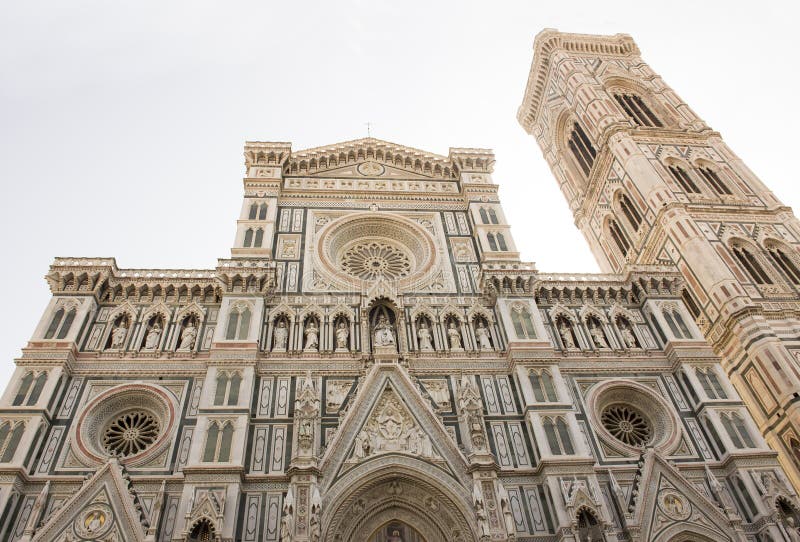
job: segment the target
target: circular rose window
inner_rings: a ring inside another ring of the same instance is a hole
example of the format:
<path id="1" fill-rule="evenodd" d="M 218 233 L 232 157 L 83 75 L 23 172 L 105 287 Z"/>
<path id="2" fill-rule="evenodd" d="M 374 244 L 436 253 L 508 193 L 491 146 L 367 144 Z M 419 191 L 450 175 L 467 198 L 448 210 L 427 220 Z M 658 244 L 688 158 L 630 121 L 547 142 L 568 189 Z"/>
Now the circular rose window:
<path id="1" fill-rule="evenodd" d="M 75 451 L 89 463 L 102 463 L 110 456 L 116 456 L 124 460 L 126 464 L 135 466 L 144 464 L 158 455 L 170 444 L 176 417 L 176 408 L 174 396 L 161 387 L 147 384 L 126 384 L 111 388 L 94 397 L 82 410 L 73 429 L 75 446 Z"/>
<path id="2" fill-rule="evenodd" d="M 401 250 L 390 244 L 375 242 L 361 243 L 351 247 L 343 254 L 341 262 L 341 269 L 349 274 L 364 280 L 374 280 L 380 277 L 384 277 L 394 280 L 407 276 L 411 268 L 411 263 L 407 255 Z"/>
<path id="3" fill-rule="evenodd" d="M 104 432 L 103 443 L 105 450 L 114 455 L 125 457 L 142 452 L 155 442 L 160 433 L 160 422 L 152 415 L 143 411 L 130 411 L 119 416 L 111 422 Z"/>
<path id="4" fill-rule="evenodd" d="M 601 418 L 604 427 L 613 436 L 619 440 L 631 446 L 642 447 L 649 443 L 652 438 L 652 430 L 651 425 L 644 415 L 643 415 L 636 409 L 627 405 L 619 404 L 607 406 L 602 413 Z"/>

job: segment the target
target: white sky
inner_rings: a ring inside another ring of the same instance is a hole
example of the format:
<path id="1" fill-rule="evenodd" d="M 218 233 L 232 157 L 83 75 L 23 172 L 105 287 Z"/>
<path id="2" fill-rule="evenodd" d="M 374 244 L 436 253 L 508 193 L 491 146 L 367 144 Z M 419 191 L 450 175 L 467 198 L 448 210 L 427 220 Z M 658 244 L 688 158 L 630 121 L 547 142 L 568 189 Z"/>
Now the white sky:
<path id="1" fill-rule="evenodd" d="M 469 2 L 397 1 L 305 2 L 42 2 L 25 0 L 0 4 L 0 215 L 4 261 L 0 271 L 6 301 L 0 315 L 0 388 L 4 386 L 50 295 L 43 277 L 55 256 L 115 256 L 120 267 L 214 267 L 217 257 L 228 257 L 241 197 L 244 140 L 291 141 L 295 150 L 364 137 L 368 120 L 376 137 L 446 155 L 450 146 L 492 147 L 498 157 L 494 177 L 521 256 L 545 271 L 597 272 L 597 267 L 532 137 L 526 135 L 515 119 L 530 68 L 533 36 L 545 27 L 580 33 L 630 33 L 638 43 L 644 58 L 728 143 L 786 204 L 797 206 L 800 194 L 795 177 L 798 73 L 797 4 L 788 2 Z"/>

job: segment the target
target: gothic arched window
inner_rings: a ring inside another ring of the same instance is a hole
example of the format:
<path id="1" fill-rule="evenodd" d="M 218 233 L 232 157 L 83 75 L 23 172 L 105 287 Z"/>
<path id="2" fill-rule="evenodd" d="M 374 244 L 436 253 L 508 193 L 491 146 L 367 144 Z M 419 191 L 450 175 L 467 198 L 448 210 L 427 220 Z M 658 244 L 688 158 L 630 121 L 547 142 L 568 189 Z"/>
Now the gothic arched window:
<path id="1" fill-rule="evenodd" d="M 241 375 L 237 372 L 230 374 L 223 372 L 219 372 L 217 379 L 214 401 L 214 406 L 224 406 L 222 405 L 234 406 L 238 404 L 239 395 L 242 379 Z"/>
<path id="2" fill-rule="evenodd" d="M 480 217 L 483 224 L 490 224 L 486 208 L 481 207 L 479 210 Z"/>
<path id="3" fill-rule="evenodd" d="M 75 318 L 76 314 L 76 309 L 72 308 L 67 312 L 63 322 L 60 327 L 59 331 L 56 337 L 58 339 L 64 339 L 68 333 Z"/>
<path id="4" fill-rule="evenodd" d="M 735 484 L 738 493 L 741 499 L 746 517 L 745 518 L 748 522 L 752 521 L 754 517 L 758 514 L 758 509 L 749 491 L 743 481 L 739 476 L 734 476 Z"/>
<path id="5" fill-rule="evenodd" d="M 211 423 L 207 431 L 207 435 L 203 458 L 203 462 L 228 462 L 230 458 L 231 447 L 234 430 L 230 421 L 220 422 L 216 421 Z"/>
<path id="6" fill-rule="evenodd" d="M 25 427 L 24 423 L 20 422 L 15 423 L 8 421 L 0 425 L 0 455 L 0 463 L 6 463 L 12 461 L 21 440 Z"/>
<path id="7" fill-rule="evenodd" d="M 712 368 L 707 368 L 703 369 L 698 368 L 696 372 L 697 376 L 706 395 L 710 399 L 727 399 L 727 395 L 717 375 Z"/>
<path id="8" fill-rule="evenodd" d="M 489 216 L 489 221 L 490 219 L 491 224 L 497 224 L 499 223 L 497 215 L 494 209 L 490 208 L 488 212 Z"/>
<path id="9" fill-rule="evenodd" d="M 566 423 L 562 417 L 558 417 L 554 420 L 548 417 L 543 420 L 543 425 L 550 449 L 553 455 L 573 455 L 575 453 L 568 427 Z"/>
<path id="10" fill-rule="evenodd" d="M 35 375 L 31 372 L 29 372 L 21 379 L 19 388 L 17 393 L 13 401 L 12 406 L 18 406 L 23 404 L 28 395 Z"/>
<path id="11" fill-rule="evenodd" d="M 681 297 L 684 303 L 687 307 L 693 318 L 698 319 L 701 315 L 701 310 L 694 298 L 688 290 L 684 289 L 681 294 Z"/>
<path id="12" fill-rule="evenodd" d="M 245 232 L 243 244 L 243 248 L 244 246 L 246 248 L 251 246 L 253 238 L 253 232 L 252 228 L 248 228 Z"/>
<path id="13" fill-rule="evenodd" d="M 620 208 L 635 232 L 638 231 L 642 222 L 642 217 L 635 205 L 626 194 L 621 194 L 618 201 Z"/>
<path id="14" fill-rule="evenodd" d="M 232 340 L 236 339 L 237 332 L 239 323 L 239 312 L 232 308 L 228 318 L 228 323 L 226 333 L 226 340 Z"/>
<path id="15" fill-rule="evenodd" d="M 542 372 L 531 371 L 529 376 L 536 402 L 557 402 L 557 395 L 553 383 L 552 377 L 548 371 L 540 371 Z"/>
<path id="16" fill-rule="evenodd" d="M 264 232 L 262 228 L 258 228 L 255 233 L 254 243 L 253 246 L 257 248 L 261 247 L 263 243 L 263 238 Z"/>
<path id="17" fill-rule="evenodd" d="M 755 444 L 747 428 L 743 419 L 736 413 L 730 413 L 720 415 L 721 421 L 735 448 L 754 448 Z"/>
<path id="18" fill-rule="evenodd" d="M 793 260 L 780 248 L 776 246 L 768 246 L 767 252 L 773 261 L 785 274 L 793 284 L 800 285 L 800 270 Z"/>
<path id="19" fill-rule="evenodd" d="M 248 219 L 253 220 L 255 220 L 257 216 L 258 210 L 258 205 L 257 203 L 253 203 L 250 207 L 249 212 Z"/>
<path id="20" fill-rule="evenodd" d="M 614 97 L 617 102 L 630 119 L 639 126 L 652 127 L 663 127 L 662 123 L 647 105 L 641 97 L 635 94 L 627 93 L 615 93 Z"/>
<path id="21" fill-rule="evenodd" d="M 502 233 L 498 232 L 496 235 L 498 245 L 500 250 L 503 251 L 507 251 L 508 249 L 506 242 Z"/>
<path id="22" fill-rule="evenodd" d="M 490 233 L 487 234 L 487 238 L 489 245 L 491 251 L 497 251 L 498 249 L 496 240 L 494 234 L 490 232 Z"/>
<path id="23" fill-rule="evenodd" d="M 623 256 L 627 256 L 630 249 L 630 243 L 622 230 L 616 220 L 611 219 L 608 224 L 610 234 L 620 252 Z"/>
<path id="24" fill-rule="evenodd" d="M 266 203 L 262 203 L 259 208 L 259 212 L 258 217 L 259 220 L 265 220 L 267 216 L 267 205 Z"/>
<path id="25" fill-rule="evenodd" d="M 520 306 L 511 308 L 511 317 L 513 326 L 516 334 L 519 339 L 535 339 L 536 337 L 535 328 L 530 314 L 526 308 Z"/>
<path id="26" fill-rule="evenodd" d="M 747 272 L 756 284 L 773 284 L 772 280 L 762 267 L 760 263 L 749 249 L 740 244 L 733 244 L 731 249 L 738 262 Z"/>
<path id="27" fill-rule="evenodd" d="M 595 160 L 597 153 L 588 137 L 580 125 L 575 121 L 567 144 L 581 169 L 586 176 L 588 176 Z"/>
<path id="28" fill-rule="evenodd" d="M 602 532 L 602 527 L 596 516 L 588 510 L 582 509 L 578 514 L 577 518 L 578 534 L 578 542 L 602 542 L 605 540 Z"/>
<path id="29" fill-rule="evenodd" d="M 724 183 L 715 170 L 705 166 L 697 167 L 697 170 L 703 177 L 714 189 L 719 195 L 731 195 L 732 193 L 728 186 Z"/>
<path id="30" fill-rule="evenodd" d="M 699 194 L 700 190 L 696 184 L 686 171 L 681 166 L 672 164 L 667 167 L 667 168 L 672 176 L 685 192 Z"/>
<path id="31" fill-rule="evenodd" d="M 49 326 L 45 334 L 44 339 L 50 339 L 55 336 L 65 312 L 63 308 L 59 308 L 54 314 Z"/>
<path id="32" fill-rule="evenodd" d="M 48 376 L 46 372 L 41 372 L 36 378 L 32 389 L 25 402 L 26 405 L 31 406 L 36 404 L 40 396 Z"/>

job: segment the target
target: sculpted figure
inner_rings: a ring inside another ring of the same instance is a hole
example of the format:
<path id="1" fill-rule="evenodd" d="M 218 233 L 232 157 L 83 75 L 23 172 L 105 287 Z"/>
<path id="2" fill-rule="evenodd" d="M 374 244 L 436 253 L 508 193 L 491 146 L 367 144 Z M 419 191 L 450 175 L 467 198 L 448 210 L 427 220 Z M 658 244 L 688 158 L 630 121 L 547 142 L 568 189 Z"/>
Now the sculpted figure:
<path id="1" fill-rule="evenodd" d="M 288 338 L 288 331 L 285 322 L 282 320 L 280 320 L 277 325 L 273 332 L 274 340 L 273 351 L 286 351 Z"/>
<path id="2" fill-rule="evenodd" d="M 162 331 L 161 327 L 157 321 L 156 321 L 152 327 L 148 332 L 147 336 L 145 340 L 145 350 L 153 350 L 157 348 Z"/>
<path id="3" fill-rule="evenodd" d="M 115 349 L 122 349 L 124 341 L 127 335 L 128 329 L 124 321 L 121 321 L 119 325 L 112 330 L 111 334 L 112 338 L 110 348 Z"/>
<path id="4" fill-rule="evenodd" d="M 511 535 L 515 535 L 516 531 L 516 526 L 510 504 L 510 499 L 507 491 L 501 482 L 498 486 L 498 493 L 500 501 L 500 506 L 504 519 L 505 526 L 507 534 Z"/>
<path id="5" fill-rule="evenodd" d="M 565 348 L 570 349 L 575 349 L 575 343 L 571 331 L 571 327 L 562 319 L 558 325 L 558 330 L 564 344 Z"/>
<path id="6" fill-rule="evenodd" d="M 306 341 L 305 351 L 314 351 L 318 350 L 319 343 L 318 338 L 318 330 L 313 320 L 309 320 L 309 321 L 304 332 Z"/>
<path id="7" fill-rule="evenodd" d="M 451 350 L 462 350 L 461 336 L 459 331 L 455 324 L 455 322 L 451 321 L 447 330 L 447 333 L 449 340 Z"/>
<path id="8" fill-rule="evenodd" d="M 376 347 L 391 346 L 395 346 L 396 343 L 394 335 L 394 331 L 391 325 L 385 315 L 380 315 L 374 329 L 374 344 Z"/>
<path id="9" fill-rule="evenodd" d="M 479 348 L 481 351 L 486 350 L 493 350 L 489 333 L 488 329 L 485 327 L 481 321 L 478 321 L 477 326 L 475 331 L 478 342 Z"/>
<path id="10" fill-rule="evenodd" d="M 194 326 L 191 318 L 187 323 L 184 329 L 182 334 L 180 343 L 179 350 L 190 350 L 193 348 L 197 334 L 197 330 Z"/>
<path id="11" fill-rule="evenodd" d="M 433 346 L 431 340 L 431 333 L 426 323 L 423 319 L 417 332 L 419 347 L 419 351 L 433 351 Z"/>
<path id="12" fill-rule="evenodd" d="M 592 320 L 590 320 L 589 325 L 589 331 L 594 343 L 597 348 L 607 348 L 609 347 L 603 332 L 601 326 L 597 324 Z"/>
<path id="13" fill-rule="evenodd" d="M 631 349 L 633 348 L 637 348 L 636 338 L 632 330 L 628 324 L 623 324 L 625 325 L 620 325 L 620 332 L 627 348 Z"/>
<path id="14" fill-rule="evenodd" d="M 348 345 L 349 331 L 345 322 L 341 320 L 336 331 L 336 351 L 348 351 Z"/>

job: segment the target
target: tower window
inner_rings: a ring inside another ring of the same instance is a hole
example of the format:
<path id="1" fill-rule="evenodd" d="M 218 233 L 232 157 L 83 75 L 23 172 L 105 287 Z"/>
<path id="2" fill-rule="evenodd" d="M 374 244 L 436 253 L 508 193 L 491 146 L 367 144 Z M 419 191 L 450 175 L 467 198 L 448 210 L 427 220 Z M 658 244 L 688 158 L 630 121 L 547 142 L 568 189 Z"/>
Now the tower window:
<path id="1" fill-rule="evenodd" d="M 489 219 L 492 225 L 493 224 L 498 224 L 498 218 L 496 213 L 494 209 L 490 208 L 488 211 Z"/>
<path id="2" fill-rule="evenodd" d="M 696 371 L 697 377 L 706 395 L 710 399 L 727 399 L 727 395 L 722 386 L 716 373 L 711 369 L 699 369 Z"/>
<path id="3" fill-rule="evenodd" d="M 706 167 L 701 167 L 697 169 L 705 179 L 714 189 L 718 194 L 725 195 L 731 195 L 732 193 L 726 184 L 722 181 L 717 172 L 710 168 Z"/>
<path id="4" fill-rule="evenodd" d="M 773 246 L 768 248 L 768 253 L 776 265 L 784 272 L 791 282 L 797 285 L 800 285 L 800 271 L 794 262 L 784 251 L 777 247 Z"/>
<path id="5" fill-rule="evenodd" d="M 10 421 L 0 424 L 0 455 L 0 463 L 6 463 L 12 461 L 22 437 L 25 427 L 24 423 L 20 422 L 14 424 Z"/>
<path id="6" fill-rule="evenodd" d="M 685 170 L 681 167 L 677 165 L 669 165 L 668 169 L 673 177 L 685 192 L 699 194 L 700 190 Z"/>
<path id="7" fill-rule="evenodd" d="M 252 245 L 253 237 L 253 230 L 250 228 L 248 228 L 245 233 L 243 244 L 244 247 L 249 247 Z"/>
<path id="8" fill-rule="evenodd" d="M 242 379 L 238 372 L 236 372 L 229 376 L 227 373 L 221 372 L 217 378 L 217 385 L 214 400 L 214 406 L 220 406 L 224 405 L 235 406 L 238 402 L 240 388 Z"/>
<path id="9" fill-rule="evenodd" d="M 504 238 L 503 234 L 498 232 L 496 235 L 497 242 L 501 251 L 507 251 L 508 249 L 506 242 Z"/>
<path id="10" fill-rule="evenodd" d="M 619 201 L 620 208 L 635 231 L 638 231 L 642 221 L 642 217 L 637 208 L 627 195 L 621 194 Z"/>
<path id="11" fill-rule="evenodd" d="M 549 447 L 553 455 L 573 455 L 575 452 L 567 425 L 562 417 L 558 417 L 555 421 L 551 418 L 545 418 L 543 424 Z"/>
<path id="12" fill-rule="evenodd" d="M 630 119 L 640 126 L 653 127 L 663 127 L 663 124 L 639 96 L 634 94 L 621 94 L 615 93 L 614 98 Z"/>
<path id="13" fill-rule="evenodd" d="M 688 290 L 684 289 L 681 294 L 682 299 L 691 314 L 695 319 L 699 318 L 701 314 L 701 310 L 698 305 L 693 296 L 689 292 Z"/>
<path id="14" fill-rule="evenodd" d="M 267 216 L 267 207 L 266 203 L 262 203 L 259 208 L 258 219 L 261 220 L 265 220 Z"/>
<path id="15" fill-rule="evenodd" d="M 531 371 L 530 375 L 530 379 L 536 402 L 557 402 L 557 397 L 550 372 L 542 371 L 540 373 Z"/>
<path id="16" fill-rule="evenodd" d="M 734 254 L 741 266 L 745 269 L 756 284 L 773 284 L 773 282 L 764 270 L 753 254 L 745 247 L 739 245 L 735 245 L 731 248 Z"/>
<path id="17" fill-rule="evenodd" d="M 721 421 L 733 444 L 737 448 L 754 448 L 755 444 L 752 439 L 743 419 L 738 414 L 732 413 L 734 414 L 723 414 L 721 417 Z"/>
<path id="18" fill-rule="evenodd" d="M 487 233 L 487 238 L 489 245 L 491 251 L 497 251 L 498 249 L 497 244 L 494 233 Z"/>
<path id="19" fill-rule="evenodd" d="M 263 236 L 264 232 L 263 229 L 259 228 L 255 231 L 255 236 L 253 246 L 257 248 L 261 247 L 263 243 Z"/>
<path id="20" fill-rule="evenodd" d="M 590 172 L 596 157 L 596 151 L 585 132 L 577 122 L 575 122 L 568 142 L 568 145 L 585 175 L 588 176 Z"/>
<path id="21" fill-rule="evenodd" d="M 257 216 L 258 210 L 258 204 L 254 203 L 250 206 L 249 212 L 248 219 L 253 220 L 255 220 Z"/>
<path id="22" fill-rule="evenodd" d="M 623 256 L 627 256 L 630 249 L 630 243 L 622 230 L 616 221 L 612 219 L 609 223 L 609 230 L 612 238 Z"/>
<path id="23" fill-rule="evenodd" d="M 482 206 L 479 210 L 480 217 L 483 224 L 490 224 L 489 220 L 487 212 L 488 211 L 484 208 Z"/>
<path id="24" fill-rule="evenodd" d="M 230 459 L 230 453 L 233 433 L 234 431 L 231 422 L 227 421 L 223 423 L 220 429 L 220 422 L 214 422 L 208 427 L 206 445 L 204 450 L 203 459 L 204 462 L 228 462 Z"/>

